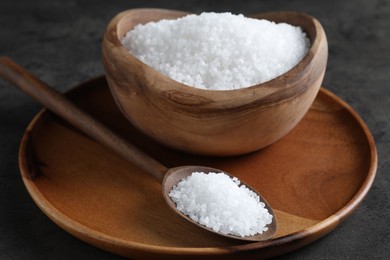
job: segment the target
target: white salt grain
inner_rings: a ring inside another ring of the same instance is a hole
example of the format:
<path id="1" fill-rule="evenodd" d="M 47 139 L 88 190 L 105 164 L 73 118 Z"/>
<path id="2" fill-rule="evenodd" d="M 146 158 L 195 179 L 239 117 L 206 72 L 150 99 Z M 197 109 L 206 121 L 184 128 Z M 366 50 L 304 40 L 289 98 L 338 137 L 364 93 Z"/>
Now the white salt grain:
<path id="1" fill-rule="evenodd" d="M 301 28 L 283 23 L 276 24 L 270 21 L 247 18 L 242 15 L 234 15 L 230 13 L 203 13 L 199 15 L 190 15 L 174 20 L 163 20 L 136 26 L 123 37 L 122 44 L 135 56 L 145 63 L 167 76 L 179 82 L 195 87 L 216 90 L 223 90 L 247 87 L 270 80 L 286 72 L 295 66 L 305 55 L 309 48 L 310 42 Z"/>
<path id="2" fill-rule="evenodd" d="M 261 202 L 259 196 L 244 185 L 240 186 L 240 181 L 236 178 L 232 178 L 223 173 L 217 173 L 211 172 L 207 174 L 202 172 L 194 172 L 192 175 L 180 181 L 169 193 L 170 198 L 176 203 L 177 209 L 195 221 L 217 232 L 224 234 L 228 234 L 245 237 L 263 233 L 269 229 L 266 226 L 272 222 L 272 216 L 265 207 L 265 203 Z"/>

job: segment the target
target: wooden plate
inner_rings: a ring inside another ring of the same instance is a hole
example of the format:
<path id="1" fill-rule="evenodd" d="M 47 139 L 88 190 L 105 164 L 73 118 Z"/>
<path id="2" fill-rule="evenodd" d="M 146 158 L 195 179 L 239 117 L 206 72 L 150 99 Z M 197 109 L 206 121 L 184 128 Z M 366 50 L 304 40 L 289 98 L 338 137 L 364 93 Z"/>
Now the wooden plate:
<path id="1" fill-rule="evenodd" d="M 133 258 L 160 257 L 176 258 L 206 256 L 211 258 L 244 256 L 256 259 L 278 255 L 297 249 L 327 234 L 356 209 L 367 193 L 375 177 L 377 162 L 375 143 L 366 125 L 350 107 L 336 96 L 325 89 L 321 89 L 311 109 L 298 126 L 282 139 L 268 148 L 243 156 L 224 158 L 201 157 L 180 153 L 163 147 L 141 134 L 121 115 L 110 94 L 104 76 L 78 86 L 67 94 L 70 99 L 121 135 L 127 138 L 169 167 L 185 164 L 202 164 L 231 172 L 260 191 L 276 211 L 279 228 L 275 238 L 269 241 L 250 243 L 223 238 L 193 226 L 171 212 L 162 197 L 160 184 L 154 179 L 120 158 L 48 111 L 42 110 L 33 120 L 24 134 L 20 149 L 19 160 L 23 181 L 35 202 L 48 217 L 69 233 L 88 243 L 117 254 Z"/>

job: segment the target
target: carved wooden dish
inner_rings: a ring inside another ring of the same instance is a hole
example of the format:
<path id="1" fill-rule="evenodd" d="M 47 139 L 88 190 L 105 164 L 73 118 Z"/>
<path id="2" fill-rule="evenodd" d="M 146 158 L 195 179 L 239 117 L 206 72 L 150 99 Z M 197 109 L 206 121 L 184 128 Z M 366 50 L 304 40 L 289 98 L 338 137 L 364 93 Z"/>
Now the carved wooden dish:
<path id="1" fill-rule="evenodd" d="M 321 85 L 325 71 L 328 53 L 326 36 L 320 23 L 314 18 L 304 14 L 292 12 L 281 12 L 253 15 L 254 18 L 263 18 L 277 22 L 283 22 L 302 27 L 311 42 L 311 47 L 305 57 L 291 70 L 272 80 L 247 88 L 224 91 L 213 91 L 193 88 L 166 77 L 130 54 L 120 41 L 124 34 L 136 25 L 165 18 L 174 19 L 188 14 L 180 11 L 156 9 L 134 9 L 118 14 L 108 25 L 103 41 L 103 60 L 107 78 L 112 94 L 123 113 L 135 126 L 157 141 L 171 147 L 184 151 L 198 154 L 222 156 L 242 154 L 260 149 L 274 142 L 286 134 L 300 121 L 311 105 Z"/>
<path id="2" fill-rule="evenodd" d="M 244 257 L 258 259 L 283 254 L 308 244 L 332 231 L 355 210 L 370 189 L 376 173 L 377 159 L 375 144 L 367 127 L 357 114 L 345 103 L 329 91 L 321 89 L 312 106 L 301 122 L 291 132 L 274 144 L 262 150 L 247 155 L 225 158 L 206 157 L 190 155 L 171 150 L 157 143 L 139 131 L 124 118 L 111 97 L 105 79 L 101 77 L 79 86 L 68 94 L 69 98 L 91 114 L 159 160 L 170 167 L 187 164 L 202 164 L 228 171 L 260 191 L 275 210 L 278 222 L 278 232 L 273 240 L 252 243 L 233 240 L 210 233 L 188 223 L 172 212 L 162 199 L 160 183 L 134 166 L 125 161 L 46 110 L 41 111 L 29 125 L 22 139 L 19 156 L 20 168 L 23 180 L 33 199 L 46 215 L 66 231 L 88 243 L 117 254 L 133 258 L 164 257 L 182 259 L 203 257 L 211 259 Z"/>

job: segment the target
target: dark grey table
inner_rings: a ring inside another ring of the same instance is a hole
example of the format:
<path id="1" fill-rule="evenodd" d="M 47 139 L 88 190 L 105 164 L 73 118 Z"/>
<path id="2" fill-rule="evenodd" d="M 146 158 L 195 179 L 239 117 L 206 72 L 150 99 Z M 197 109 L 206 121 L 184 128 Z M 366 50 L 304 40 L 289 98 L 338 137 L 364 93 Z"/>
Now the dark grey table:
<path id="1" fill-rule="evenodd" d="M 378 148 L 379 160 L 377 176 L 372 188 L 365 200 L 356 212 L 332 233 L 308 246 L 282 257 L 286 259 L 387 259 L 390 255 L 390 93 L 390 0 L 368 0 L 345 1 L 340 0 L 318 1 L 305 0 L 243 1 L 203 1 L 189 0 L 185 1 L 73 0 L 64 1 L 56 0 L 0 0 L 0 55 L 9 56 L 61 91 L 65 91 L 76 84 L 96 76 L 103 74 L 100 49 L 101 39 L 107 23 L 119 11 L 136 7 L 155 7 L 177 9 L 194 12 L 209 11 L 228 11 L 247 14 L 266 11 L 287 10 L 303 11 L 317 17 L 326 29 L 329 45 L 329 62 L 323 85 L 351 104 L 367 123 L 373 134 Z M 17 155 L 19 142 L 27 124 L 40 109 L 39 105 L 4 82 L 0 82 L 0 259 L 121 259 L 119 257 L 90 246 L 69 235 L 50 221 L 35 205 L 22 184 L 18 168 Z"/>

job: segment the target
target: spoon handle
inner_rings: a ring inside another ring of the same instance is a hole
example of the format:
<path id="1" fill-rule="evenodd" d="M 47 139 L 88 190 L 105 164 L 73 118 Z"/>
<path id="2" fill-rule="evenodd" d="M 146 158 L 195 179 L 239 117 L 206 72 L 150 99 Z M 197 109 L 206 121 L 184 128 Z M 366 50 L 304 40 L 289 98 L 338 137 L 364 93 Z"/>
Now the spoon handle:
<path id="1" fill-rule="evenodd" d="M 58 92 L 16 63 L 7 57 L 0 57 L 0 77 L 2 77 L 39 102 L 44 106 L 82 131 L 97 141 L 110 148 L 125 159 L 136 165 L 145 171 L 151 174 L 161 182 L 168 169 L 163 165 L 152 158 L 136 147 L 114 133 L 101 123 L 83 111 Z"/>

